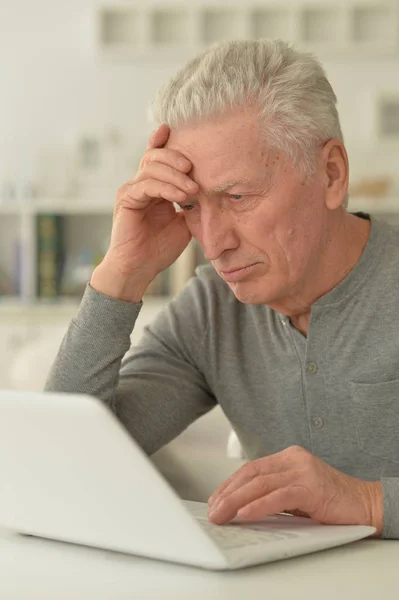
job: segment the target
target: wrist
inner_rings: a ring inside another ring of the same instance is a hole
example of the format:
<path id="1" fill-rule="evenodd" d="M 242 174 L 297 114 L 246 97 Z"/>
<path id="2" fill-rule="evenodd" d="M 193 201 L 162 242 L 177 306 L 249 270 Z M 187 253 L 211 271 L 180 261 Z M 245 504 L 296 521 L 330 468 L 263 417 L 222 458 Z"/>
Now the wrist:
<path id="1" fill-rule="evenodd" d="M 120 272 L 116 267 L 109 265 L 103 261 L 93 272 L 90 282 L 91 287 L 98 292 L 115 299 L 132 303 L 140 303 L 147 288 L 150 282 L 145 280 L 141 277 L 132 275 L 128 276 Z"/>
<path id="2" fill-rule="evenodd" d="M 373 537 L 378 537 L 382 535 L 383 527 L 383 514 L 384 510 L 383 503 L 383 493 L 381 481 L 376 481 L 374 482 L 367 482 L 368 489 L 369 503 L 370 525 L 376 528 L 376 532 Z"/>

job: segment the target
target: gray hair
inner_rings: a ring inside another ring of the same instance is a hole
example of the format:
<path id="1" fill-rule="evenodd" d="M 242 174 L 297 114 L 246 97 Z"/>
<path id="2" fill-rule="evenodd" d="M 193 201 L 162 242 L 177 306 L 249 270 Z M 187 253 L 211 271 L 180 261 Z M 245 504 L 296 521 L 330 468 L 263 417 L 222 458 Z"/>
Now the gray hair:
<path id="1" fill-rule="evenodd" d="M 254 41 L 228 41 L 214 45 L 190 61 L 168 82 L 158 91 L 150 108 L 150 115 L 157 123 L 165 123 L 172 128 L 217 116 L 225 111 L 227 107 L 236 108 L 249 104 L 259 106 L 261 127 L 267 138 L 268 146 L 282 152 L 291 159 L 295 167 L 301 170 L 306 177 L 311 177 L 316 170 L 318 154 L 322 144 L 335 137 L 344 142 L 336 106 L 337 98 L 321 65 L 312 53 L 298 51 L 291 45 L 281 40 L 262 39 Z"/>

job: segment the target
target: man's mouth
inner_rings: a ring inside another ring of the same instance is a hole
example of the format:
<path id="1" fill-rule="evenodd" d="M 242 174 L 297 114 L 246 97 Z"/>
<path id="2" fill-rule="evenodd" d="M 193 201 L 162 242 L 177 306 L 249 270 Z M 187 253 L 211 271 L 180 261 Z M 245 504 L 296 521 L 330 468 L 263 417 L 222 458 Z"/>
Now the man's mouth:
<path id="1" fill-rule="evenodd" d="M 256 262 L 245 266 L 237 267 L 230 269 L 221 269 L 219 272 L 222 278 L 229 282 L 234 282 L 244 278 L 252 271 L 254 267 L 260 263 Z"/>

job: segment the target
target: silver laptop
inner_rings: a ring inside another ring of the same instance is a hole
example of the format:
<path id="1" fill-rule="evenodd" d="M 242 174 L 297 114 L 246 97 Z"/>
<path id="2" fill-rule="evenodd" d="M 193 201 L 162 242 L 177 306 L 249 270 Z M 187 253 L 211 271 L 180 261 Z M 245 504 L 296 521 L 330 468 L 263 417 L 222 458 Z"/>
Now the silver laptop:
<path id="1" fill-rule="evenodd" d="M 182 501 L 108 407 L 90 396 L 0 391 L 0 525 L 23 534 L 100 548 L 217 570 L 234 569 L 300 555 L 348 543 L 372 535 L 376 529 L 366 526 L 326 526 L 307 519 L 280 514 L 250 523 L 237 519 L 228 525 L 218 526 L 208 522 L 206 503 Z"/>

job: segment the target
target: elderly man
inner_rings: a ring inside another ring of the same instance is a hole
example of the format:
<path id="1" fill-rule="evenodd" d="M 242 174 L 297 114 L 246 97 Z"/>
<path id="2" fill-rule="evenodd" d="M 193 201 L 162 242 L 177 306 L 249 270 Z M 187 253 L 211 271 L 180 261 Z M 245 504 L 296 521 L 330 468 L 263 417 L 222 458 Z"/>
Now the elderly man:
<path id="1" fill-rule="evenodd" d="M 46 390 L 91 393 L 109 405 L 147 453 L 153 453 L 218 403 L 235 429 L 249 461 L 219 488 L 209 500 L 209 518 L 216 523 L 226 523 L 237 514 L 252 519 L 283 511 L 303 514 L 326 524 L 373 524 L 382 537 L 399 538 L 399 293 L 399 230 L 364 214 L 350 214 L 346 209 L 349 168 L 334 93 L 319 62 L 278 40 L 223 42 L 189 62 L 157 95 L 152 109 L 160 125 L 151 138 L 135 178 L 121 187 L 117 194 L 111 243 L 104 260 L 94 271 L 76 318 L 71 323 L 47 382 Z M 197 274 L 146 331 L 139 345 L 126 354 L 145 290 L 152 280 L 178 258 L 193 236 L 199 241 L 210 264 L 198 270 Z"/>

